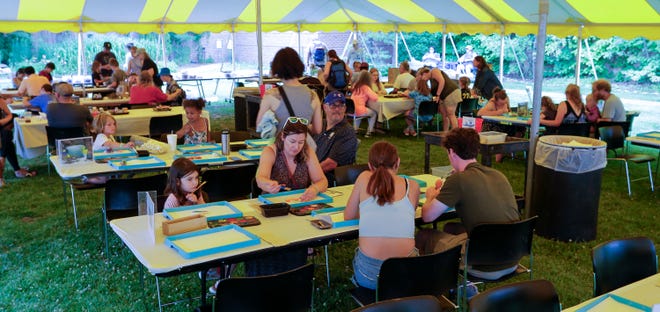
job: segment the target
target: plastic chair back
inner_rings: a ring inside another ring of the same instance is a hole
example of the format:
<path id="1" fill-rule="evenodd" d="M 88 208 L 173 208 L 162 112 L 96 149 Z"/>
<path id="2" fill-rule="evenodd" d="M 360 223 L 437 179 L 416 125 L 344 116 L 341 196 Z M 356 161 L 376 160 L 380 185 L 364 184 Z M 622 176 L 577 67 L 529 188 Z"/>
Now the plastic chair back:
<path id="1" fill-rule="evenodd" d="M 438 104 L 437 102 L 429 101 L 424 101 L 420 103 L 418 110 L 418 115 L 430 115 L 435 116 L 438 112 Z"/>
<path id="2" fill-rule="evenodd" d="M 368 164 L 356 164 L 354 165 L 348 165 L 336 167 L 334 171 L 335 179 L 335 186 L 338 186 L 354 184 L 358 176 L 364 171 L 369 170 Z"/>
<path id="3" fill-rule="evenodd" d="M 255 175 L 257 170 L 257 164 L 242 164 L 233 166 L 224 166 L 217 169 L 213 169 L 207 170 L 202 173 L 202 179 L 207 183 L 203 186 L 203 190 L 207 193 L 211 202 L 220 201 L 224 200 L 228 201 L 248 198 L 251 192 L 251 182 Z"/>
<path id="4" fill-rule="evenodd" d="M 603 121 L 596 124 L 597 128 L 613 126 L 621 126 L 623 130 L 624 136 L 624 137 L 628 137 L 629 135 L 632 124 L 631 125 L 632 121 L 620 122 L 607 121 Z"/>
<path id="5" fill-rule="evenodd" d="M 608 150 L 613 150 L 616 154 L 616 150 L 624 147 L 625 141 L 624 131 L 622 127 L 618 125 L 613 126 L 599 127 L 598 130 L 600 135 L 600 139 L 606 142 Z"/>
<path id="6" fill-rule="evenodd" d="M 557 129 L 557 135 L 571 135 L 576 136 L 589 137 L 590 133 L 590 129 L 592 125 L 591 123 L 576 123 L 572 124 L 561 124 Z"/>
<path id="7" fill-rule="evenodd" d="M 345 99 L 346 105 L 346 115 L 354 115 L 355 113 L 355 105 L 353 100 L 348 98 Z"/>
<path id="8" fill-rule="evenodd" d="M 480 312 L 510 311 L 515 312 L 519 311 L 552 312 L 560 311 L 561 307 L 558 295 L 552 283 L 546 280 L 535 280 L 529 281 L 514 283 L 490 289 L 473 297 L 469 302 L 469 311 Z"/>
<path id="9" fill-rule="evenodd" d="M 419 296 L 400 298 L 393 299 L 382 301 L 352 310 L 352 312 L 415 312 L 419 311 L 438 312 L 442 311 L 442 306 L 439 300 L 432 296 L 427 295 L 425 296 Z"/>
<path id="10" fill-rule="evenodd" d="M 173 116 L 151 117 L 149 125 L 149 133 L 150 137 L 159 139 L 162 134 L 168 134 L 177 131 L 183 127 L 183 122 L 182 115 L 173 115 Z"/>
<path id="11" fill-rule="evenodd" d="M 531 254 L 532 246 L 533 233 L 538 217 L 535 216 L 528 219 L 512 223 L 486 223 L 475 226 L 469 234 L 469 242 L 466 251 L 467 265 L 513 265 L 518 262 L 523 256 L 527 256 Z"/>
<path id="12" fill-rule="evenodd" d="M 86 136 L 84 132 L 83 128 L 79 127 L 61 128 L 45 126 L 47 136 L 48 146 L 54 150 L 55 150 L 56 146 L 56 141 L 62 139 L 66 139 L 73 138 L 82 137 Z"/>
<path id="13" fill-rule="evenodd" d="M 376 294 L 378 301 L 382 300 L 412 296 L 423 295 L 430 295 L 437 296 L 457 286 L 459 267 L 461 252 L 461 245 L 440 253 L 414 257 L 394 258 L 390 258 L 384 261 L 381 267 L 378 279 L 377 294 Z"/>
<path id="14" fill-rule="evenodd" d="M 592 251 L 592 258 L 594 277 L 594 296 L 600 295 L 657 273 L 657 257 L 655 247 L 651 239 L 644 237 L 635 237 L 608 241 L 594 247 Z"/>
<path id="15" fill-rule="evenodd" d="M 475 111 L 477 108 L 478 103 L 478 99 L 474 98 L 472 99 L 463 99 L 463 100 L 459 105 L 458 113 L 459 117 L 469 116 L 470 117 L 474 117 L 475 115 Z"/>
<path id="16" fill-rule="evenodd" d="M 120 218 L 138 215 L 138 205 L 137 192 L 156 190 L 157 195 L 163 195 L 167 179 L 167 174 L 159 174 L 157 175 L 126 179 L 111 179 L 106 182 L 104 208 L 106 220 L 110 221 L 116 218 Z"/>
<path id="17" fill-rule="evenodd" d="M 214 301 L 213 311 L 242 311 L 246 312 L 253 311 L 309 311 L 312 303 L 313 280 L 314 268 L 313 264 L 308 264 L 293 270 L 278 274 L 265 276 L 232 278 L 221 280 L 217 286 L 217 294 Z"/>

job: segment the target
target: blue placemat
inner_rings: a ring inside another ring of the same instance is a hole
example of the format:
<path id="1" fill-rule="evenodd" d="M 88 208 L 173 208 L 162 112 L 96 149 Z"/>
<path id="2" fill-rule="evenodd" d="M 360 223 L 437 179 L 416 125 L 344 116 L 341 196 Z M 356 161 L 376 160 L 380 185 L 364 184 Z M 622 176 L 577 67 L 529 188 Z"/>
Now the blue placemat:
<path id="1" fill-rule="evenodd" d="M 221 145 L 220 144 L 210 143 L 203 143 L 199 144 L 188 144 L 178 145 L 177 148 L 180 152 L 184 154 L 193 153 L 207 152 L 214 151 L 221 151 L 222 149 Z"/>
<path id="2" fill-rule="evenodd" d="M 273 143 L 274 141 L 274 139 L 270 138 L 272 139 L 253 139 L 245 140 L 245 144 L 250 147 L 264 147 Z"/>
<path id="3" fill-rule="evenodd" d="M 282 203 L 288 203 L 292 207 L 298 207 L 312 204 L 323 203 L 330 203 L 334 200 L 329 196 L 323 193 L 319 193 L 315 199 L 305 202 L 301 202 L 297 199 L 304 193 L 304 189 L 290 191 L 277 193 L 273 194 L 263 194 L 258 197 L 260 201 L 267 204 Z"/>
<path id="4" fill-rule="evenodd" d="M 123 147 L 121 148 L 106 149 L 94 150 L 93 153 L 93 160 L 99 160 L 111 158 L 135 157 L 136 157 L 137 153 L 135 149 L 127 147 Z"/>
<path id="5" fill-rule="evenodd" d="M 119 170 L 129 170 L 149 168 L 158 167 L 165 167 L 165 162 L 157 157 L 153 156 L 147 156 L 149 157 L 128 158 L 121 160 L 112 160 L 108 162 L 110 165 L 112 167 Z"/>
<path id="6" fill-rule="evenodd" d="M 427 182 L 417 178 L 412 177 L 407 175 L 401 174 L 398 175 L 402 177 L 411 180 L 413 180 L 417 182 L 421 188 L 427 187 Z"/>
<path id="7" fill-rule="evenodd" d="M 173 157 L 176 159 L 184 157 L 190 159 L 194 163 L 198 165 L 203 165 L 208 164 L 219 163 L 227 161 L 227 157 L 216 153 L 193 153 L 189 154 L 178 154 Z"/>
<path id="8" fill-rule="evenodd" d="M 247 149 L 239 150 L 239 154 L 249 159 L 259 159 L 263 150 L 263 149 L 259 148 L 261 149 Z"/>
<path id="9" fill-rule="evenodd" d="M 224 226 L 181 234 L 167 237 L 165 241 L 166 245 L 174 249 L 183 257 L 188 259 L 237 249 L 260 244 L 260 240 L 257 236 L 247 231 L 236 225 L 233 224 Z"/>
<path id="10" fill-rule="evenodd" d="M 203 204 L 178 207 L 174 208 L 165 208 L 163 211 L 163 216 L 170 220 L 189 216 L 195 214 L 200 214 L 206 217 L 208 221 L 229 218 L 243 217 L 243 213 L 237 208 L 227 201 L 221 201 L 219 202 L 215 202 Z"/>
<path id="11" fill-rule="evenodd" d="M 637 136 L 641 137 L 657 139 L 660 140 L 660 131 L 653 131 L 649 132 L 641 133 L 637 134 Z"/>

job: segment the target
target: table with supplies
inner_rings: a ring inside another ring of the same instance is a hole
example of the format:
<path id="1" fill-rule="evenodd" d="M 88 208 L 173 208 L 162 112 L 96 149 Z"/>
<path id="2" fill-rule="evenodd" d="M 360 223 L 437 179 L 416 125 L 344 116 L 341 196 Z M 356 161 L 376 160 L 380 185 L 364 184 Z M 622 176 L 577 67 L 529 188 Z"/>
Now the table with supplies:
<path id="1" fill-rule="evenodd" d="M 45 154 L 47 143 L 48 143 L 45 128 L 47 121 L 46 116 L 43 114 L 39 116 L 31 117 L 29 121 L 23 118 L 14 118 L 14 140 L 17 150 L 17 154 L 24 158 L 33 158 Z M 131 109 L 128 114 L 118 115 L 113 116 L 117 122 L 117 130 L 114 136 L 149 135 L 149 125 L 151 117 L 182 115 L 184 124 L 187 122 L 187 118 L 182 107 L 172 107 L 170 111 L 155 111 L 151 108 L 137 109 Z M 210 115 L 208 111 L 203 111 L 201 116 L 210 121 Z"/>
<path id="2" fill-rule="evenodd" d="M 148 271 L 157 277 L 171 276 L 205 270 L 227 264 L 253 259 L 271 253 L 297 247 L 314 247 L 340 241 L 356 239 L 358 235 L 358 227 L 356 222 L 328 229 L 320 229 L 314 226 L 311 221 L 319 217 L 307 214 L 302 216 L 290 214 L 269 218 L 263 217 L 260 206 L 265 199 L 249 199 L 230 202 L 244 217 L 254 217 L 260 221 L 259 225 L 246 227 L 241 229 L 259 238 L 259 243 L 248 246 L 203 255 L 199 257 L 188 258 L 176 250 L 166 245 L 167 238 L 163 235 L 161 222 L 165 220 L 162 214 L 155 214 L 155 230 L 153 236 L 147 223 L 150 218 L 146 215 L 113 220 L 109 223 L 114 231 Z M 354 185 L 347 185 L 332 188 L 322 194 L 333 199 L 328 204 L 333 207 L 344 208 Z M 438 177 L 427 175 L 419 175 L 411 177 L 425 185 L 434 185 Z M 455 211 L 451 210 L 438 219 L 456 218 Z M 206 304 L 206 289 L 202 286 L 202 305 Z M 417 208 L 416 217 L 421 219 L 421 209 Z M 426 187 L 420 187 L 423 193 Z"/>
<path id="3" fill-rule="evenodd" d="M 660 308 L 660 273 L 659 273 L 622 287 L 564 310 L 573 312 L 602 311 L 658 311 Z"/>
<path id="4" fill-rule="evenodd" d="M 406 97 L 401 97 L 379 96 L 378 101 L 373 105 L 369 105 L 369 107 L 376 110 L 378 118 L 378 122 L 384 122 L 400 115 L 402 115 L 409 110 L 415 107 L 414 100 Z"/>

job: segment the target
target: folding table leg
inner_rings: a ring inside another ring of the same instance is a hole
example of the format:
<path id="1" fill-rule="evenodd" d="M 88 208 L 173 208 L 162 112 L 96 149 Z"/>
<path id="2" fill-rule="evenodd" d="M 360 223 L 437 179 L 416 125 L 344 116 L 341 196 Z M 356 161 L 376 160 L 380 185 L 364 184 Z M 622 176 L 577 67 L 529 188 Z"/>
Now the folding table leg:
<path id="1" fill-rule="evenodd" d="M 74 221 L 75 226 L 76 230 L 78 230 L 77 213 L 75 198 L 74 189 L 73 184 L 69 184 L 71 193 L 72 204 Z"/>
<path id="2" fill-rule="evenodd" d="M 160 312 L 162 312 L 162 305 L 160 291 L 159 280 L 158 276 L 155 276 L 156 282 L 157 294 L 159 309 Z"/>

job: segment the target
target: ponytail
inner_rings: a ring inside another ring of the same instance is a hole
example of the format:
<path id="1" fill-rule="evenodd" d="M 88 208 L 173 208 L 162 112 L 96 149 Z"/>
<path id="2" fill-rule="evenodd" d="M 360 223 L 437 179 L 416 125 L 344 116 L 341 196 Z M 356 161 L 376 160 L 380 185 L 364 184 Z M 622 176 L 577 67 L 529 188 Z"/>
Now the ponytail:
<path id="1" fill-rule="evenodd" d="M 384 205 L 385 203 L 392 202 L 395 190 L 394 180 L 392 176 L 388 171 L 388 168 L 381 164 L 374 170 L 371 176 L 367 185 L 367 193 L 371 195 L 376 197 L 378 205 Z"/>

